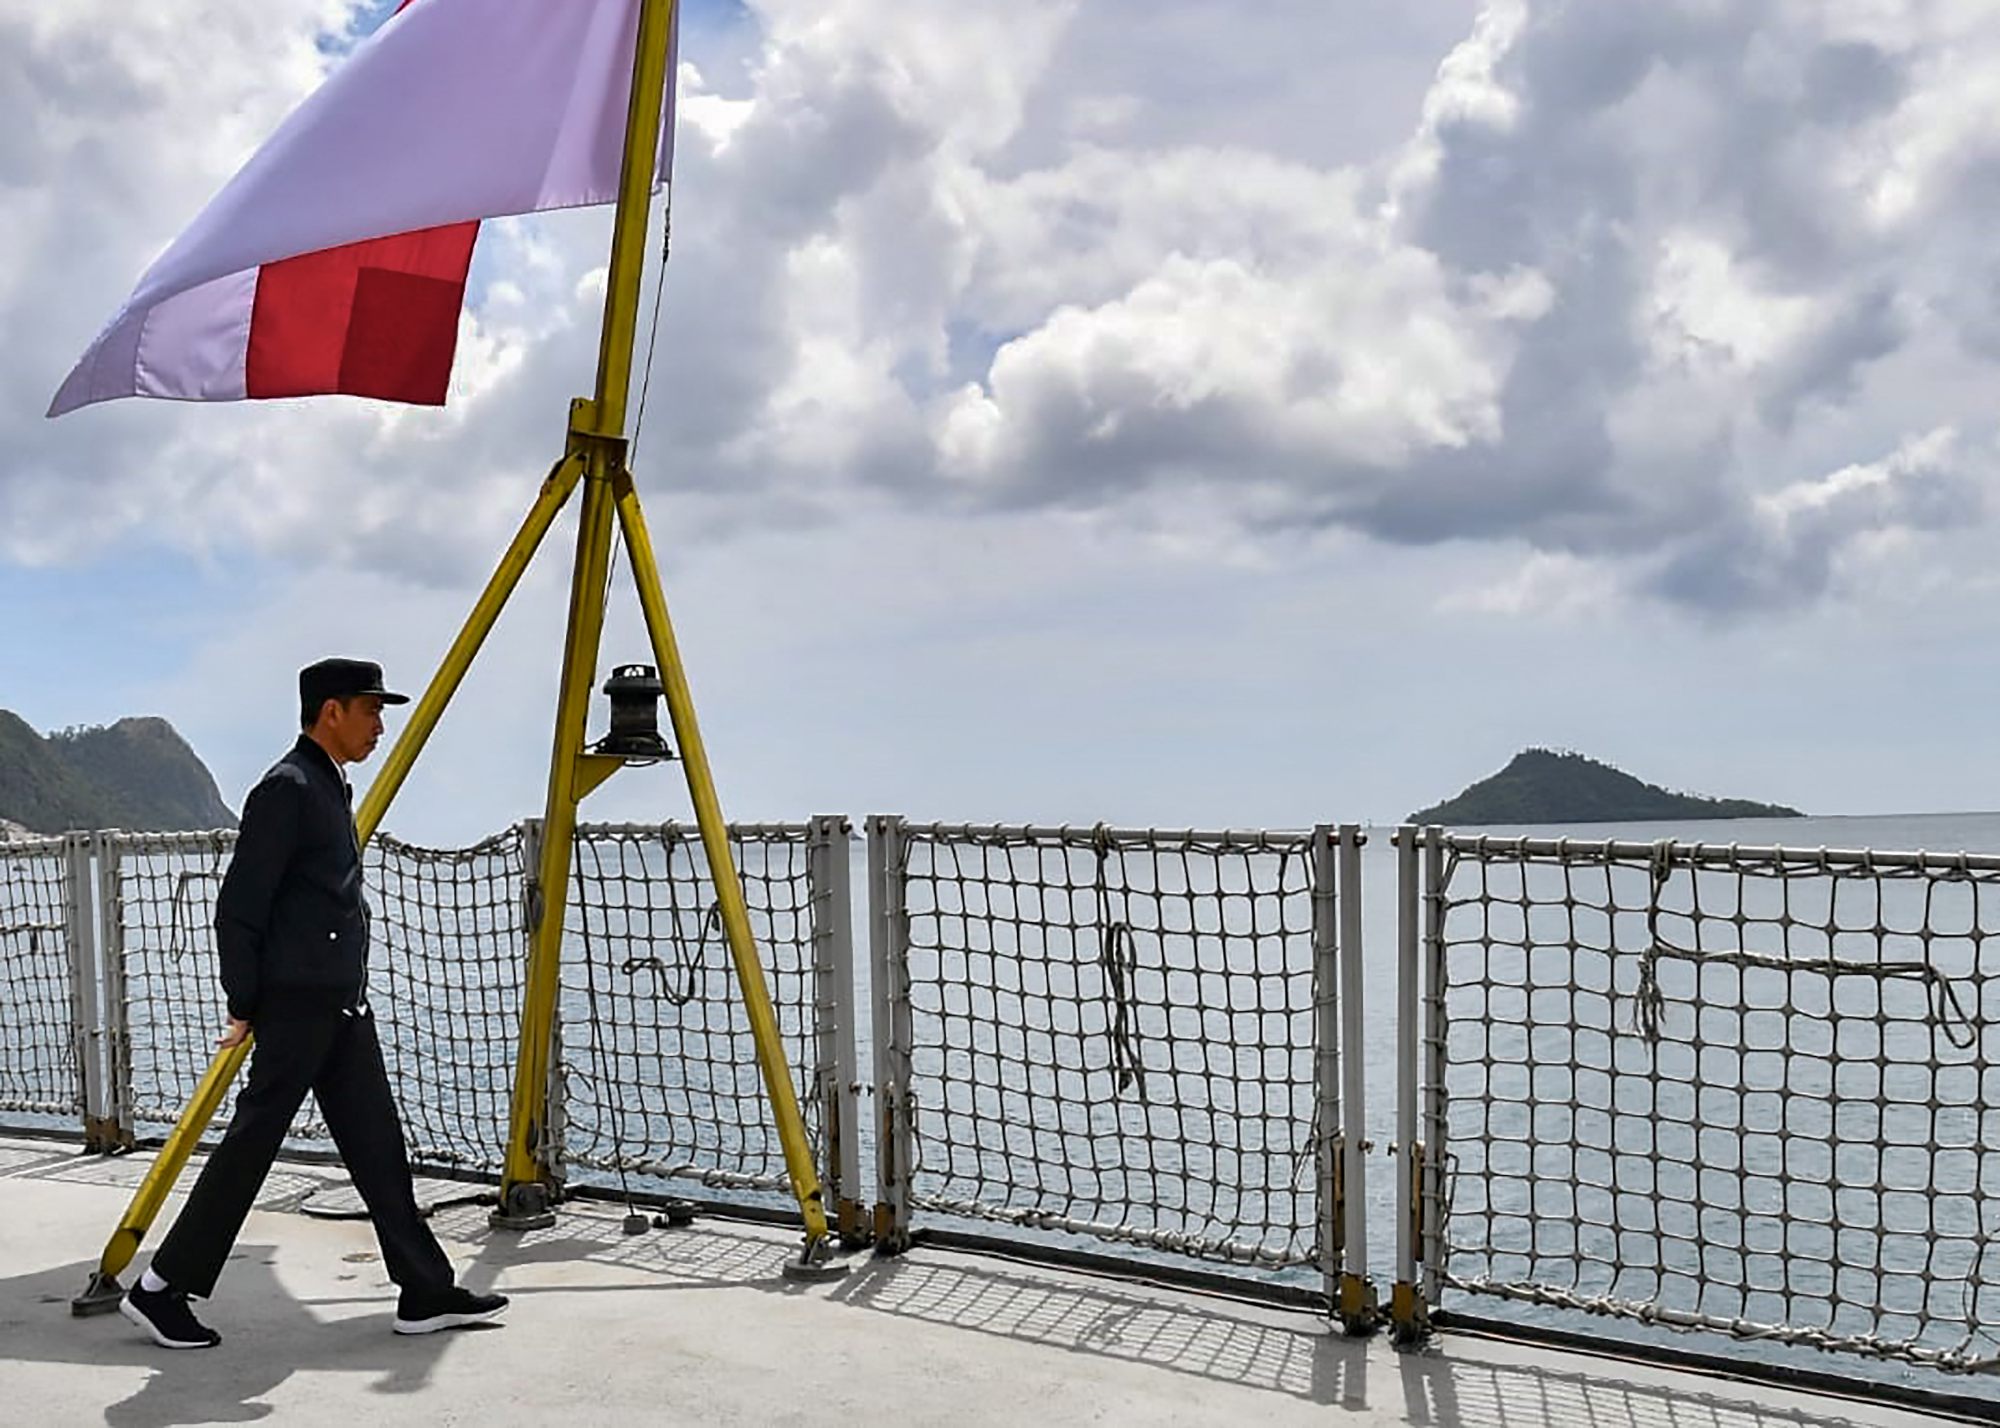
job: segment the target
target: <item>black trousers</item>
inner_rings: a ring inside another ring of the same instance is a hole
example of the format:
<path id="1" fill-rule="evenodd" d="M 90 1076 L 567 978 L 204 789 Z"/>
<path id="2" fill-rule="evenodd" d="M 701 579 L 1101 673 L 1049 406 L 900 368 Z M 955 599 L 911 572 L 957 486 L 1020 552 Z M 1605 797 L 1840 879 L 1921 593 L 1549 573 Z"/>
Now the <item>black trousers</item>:
<path id="1" fill-rule="evenodd" d="M 152 1269 L 173 1288 L 198 1297 L 211 1295 L 221 1270 L 308 1090 L 313 1092 L 351 1178 L 371 1216 L 390 1278 L 404 1290 L 425 1293 L 451 1286 L 454 1270 L 417 1207 L 400 1119 L 389 1086 L 372 1015 L 335 1012 L 258 1019 L 249 1075 L 223 1139 L 210 1157 L 180 1215 L 152 1261 Z"/>

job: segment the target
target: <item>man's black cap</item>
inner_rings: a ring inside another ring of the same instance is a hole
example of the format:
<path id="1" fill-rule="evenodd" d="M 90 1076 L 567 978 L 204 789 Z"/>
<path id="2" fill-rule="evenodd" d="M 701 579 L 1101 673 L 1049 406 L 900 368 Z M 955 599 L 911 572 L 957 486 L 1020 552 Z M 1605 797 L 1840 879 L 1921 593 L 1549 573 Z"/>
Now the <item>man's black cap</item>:
<path id="1" fill-rule="evenodd" d="M 409 703 L 408 696 L 386 690 L 383 686 L 381 665 L 372 662 L 341 658 L 328 658 L 307 666 L 299 672 L 299 686 L 302 714 L 307 719 L 314 718 L 327 699 L 347 699 L 364 695 L 379 696 L 385 705 Z"/>

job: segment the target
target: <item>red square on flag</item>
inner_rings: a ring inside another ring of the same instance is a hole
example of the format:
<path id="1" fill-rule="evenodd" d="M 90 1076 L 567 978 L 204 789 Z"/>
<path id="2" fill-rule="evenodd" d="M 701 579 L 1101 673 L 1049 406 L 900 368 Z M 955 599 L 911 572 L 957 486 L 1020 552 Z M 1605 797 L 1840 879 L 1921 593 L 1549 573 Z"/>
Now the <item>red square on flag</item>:
<path id="1" fill-rule="evenodd" d="M 380 268 L 363 268 L 357 275 L 353 304 L 336 390 L 352 395 L 385 398 L 416 404 L 443 405 L 452 368 L 464 283 Z"/>

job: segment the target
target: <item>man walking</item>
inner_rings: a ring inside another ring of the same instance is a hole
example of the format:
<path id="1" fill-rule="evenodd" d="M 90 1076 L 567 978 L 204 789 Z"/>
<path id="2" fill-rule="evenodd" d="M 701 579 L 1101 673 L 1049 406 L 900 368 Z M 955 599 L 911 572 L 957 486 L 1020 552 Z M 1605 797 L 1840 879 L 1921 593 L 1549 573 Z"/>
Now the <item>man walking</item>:
<path id="1" fill-rule="evenodd" d="M 121 1313 L 165 1348 L 203 1348 L 221 1342 L 190 1310 L 188 1298 L 208 1296 L 308 1090 L 314 1093 L 337 1148 L 372 1218 L 389 1275 L 401 1289 L 394 1331 L 415 1334 L 492 1320 L 509 1301 L 456 1286 L 453 1269 L 416 1205 L 403 1134 L 366 996 L 369 919 L 345 765 L 367 759 L 383 732 L 382 708 L 409 700 L 384 689 L 378 664 L 329 658 L 299 672 L 302 734 L 293 749 L 268 771 L 245 800 L 237 848 L 218 897 L 215 927 L 229 1021 L 218 1047 L 237 1046 L 255 1029 L 251 1067 L 230 1124 L 147 1272 L 121 1303 Z"/>

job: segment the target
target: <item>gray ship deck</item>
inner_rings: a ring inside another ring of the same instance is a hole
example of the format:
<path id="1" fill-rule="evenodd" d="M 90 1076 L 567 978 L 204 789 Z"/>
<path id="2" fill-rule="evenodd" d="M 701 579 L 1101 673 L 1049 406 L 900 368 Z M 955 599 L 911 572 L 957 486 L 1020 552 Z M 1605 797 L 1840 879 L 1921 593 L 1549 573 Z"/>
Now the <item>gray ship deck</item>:
<path id="1" fill-rule="evenodd" d="M 25 1424 L 161 1425 L 227 1422 L 422 1424 L 895 1422 L 901 1424 L 1309 1424 L 1759 1428 L 1941 1423 L 1927 1414 L 1455 1333 L 1414 1354 L 1330 1333 L 1313 1314 L 926 1247 L 898 1260 L 856 1256 L 845 1280 L 802 1287 L 779 1276 L 794 1237 L 776 1228 L 723 1220 L 625 1237 L 619 1207 L 594 1202 L 567 1207 L 557 1228 L 520 1237 L 490 1234 L 481 1206 L 443 1205 L 434 1218 L 466 1281 L 515 1296 L 504 1326 L 401 1339 L 388 1330 L 394 1301 L 366 1223 L 300 1214 L 307 1197 L 349 1194 L 337 1168 L 281 1163 L 206 1316 L 227 1336 L 219 1350 L 177 1354 L 154 1348 L 119 1316 L 73 1319 L 69 1307 L 151 1157 L 87 1158 L 63 1142 L 0 1138 L 0 1420 Z M 425 1182 L 431 1195 L 462 1196 L 468 1186 Z"/>

